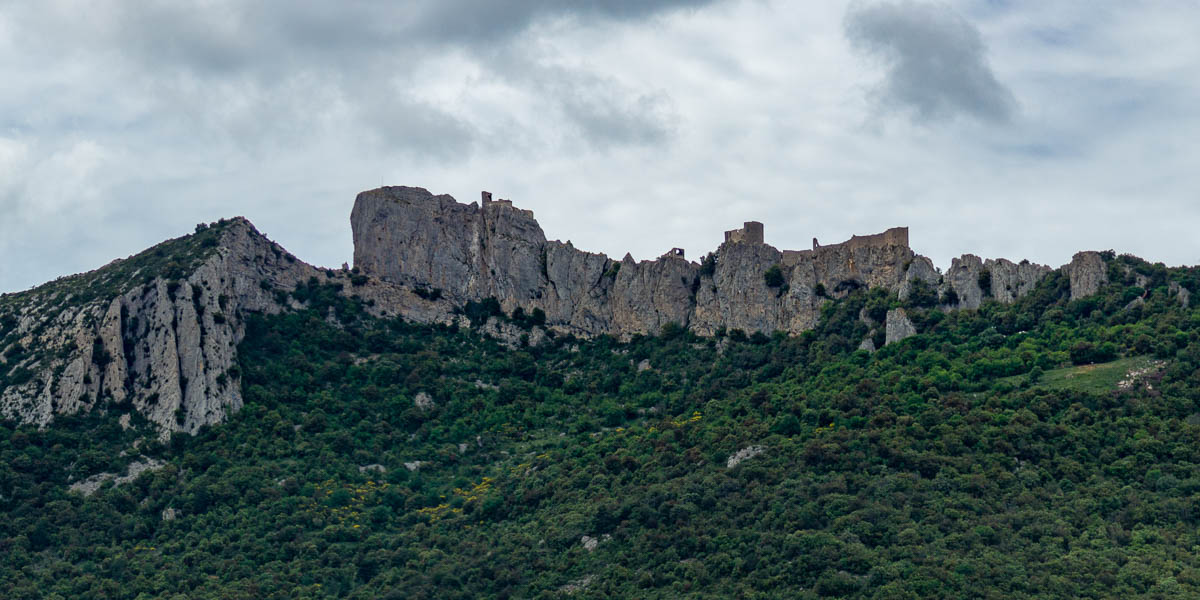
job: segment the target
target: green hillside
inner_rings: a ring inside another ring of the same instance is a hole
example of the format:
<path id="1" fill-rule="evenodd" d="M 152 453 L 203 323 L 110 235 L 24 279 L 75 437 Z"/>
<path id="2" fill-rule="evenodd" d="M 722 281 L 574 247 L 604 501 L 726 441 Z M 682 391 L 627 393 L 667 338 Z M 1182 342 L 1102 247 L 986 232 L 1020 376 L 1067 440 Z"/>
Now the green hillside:
<path id="1" fill-rule="evenodd" d="M 819 329 L 794 337 L 729 333 L 702 339 L 677 326 L 627 343 L 557 337 L 538 347 L 510 348 L 469 331 L 371 318 L 332 288 L 307 285 L 292 292 L 308 310 L 253 318 L 240 351 L 246 406 L 227 423 L 159 444 L 116 424 L 115 413 L 59 420 L 44 430 L 0 424 L 0 596 L 7 598 L 1091 598 L 1194 598 L 1200 592 L 1200 311 L 1181 306 L 1169 283 L 1200 290 L 1200 272 L 1109 256 L 1109 283 L 1097 296 L 1070 302 L 1066 279 L 1054 272 L 1018 303 L 952 313 L 867 290 L 826 304 Z M 859 317 L 876 318 L 905 305 L 921 334 L 872 353 L 855 349 L 872 328 Z M 163 460 L 167 466 L 86 497 L 67 486 L 98 472 L 118 472 L 140 455 Z"/>

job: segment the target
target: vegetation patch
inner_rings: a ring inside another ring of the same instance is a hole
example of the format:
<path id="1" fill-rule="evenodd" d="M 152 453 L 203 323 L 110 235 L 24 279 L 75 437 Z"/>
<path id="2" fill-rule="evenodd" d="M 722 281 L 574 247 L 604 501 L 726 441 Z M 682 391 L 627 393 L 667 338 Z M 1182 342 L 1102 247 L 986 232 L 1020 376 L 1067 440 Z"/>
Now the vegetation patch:
<path id="1" fill-rule="evenodd" d="M 1193 597 L 1200 595 L 1200 529 L 1195 508 L 1200 486 L 1200 310 L 1182 307 L 1167 285 L 1173 281 L 1195 290 L 1196 272 L 1110 258 L 1110 281 L 1096 297 L 1071 301 L 1064 278 L 1055 273 L 1011 306 L 988 300 L 978 310 L 946 312 L 876 290 L 846 289 L 822 305 L 818 328 L 797 336 L 729 331 L 721 337 L 699 338 L 677 323 L 625 342 L 557 336 L 541 346 L 513 349 L 464 329 L 369 317 L 360 302 L 312 279 L 287 293 L 304 308 L 280 315 L 247 315 L 238 369 L 246 406 L 226 423 L 159 443 L 135 413 L 131 430 L 120 428 L 118 411 L 62 418 L 46 429 L 0 422 L 0 587 L 5 598 L 453 598 L 660 597 L 730 598 Z M 870 353 L 857 349 L 881 313 L 904 307 L 920 334 Z M 122 473 L 135 455 L 162 460 L 165 467 L 86 497 L 68 492 L 70 484 L 101 472 Z M 1127 309 L 1125 265 L 1145 270 L 1144 304 Z M 1112 351 L 1112 361 L 1075 365 L 1081 343 Z M 1152 380 L 1154 386 L 1120 385 L 1132 371 Z M 497 307 L 481 302 L 471 311 L 493 316 Z M 436 401 L 422 409 L 413 402 L 422 394 Z M 755 455 L 729 468 L 739 451 Z"/>

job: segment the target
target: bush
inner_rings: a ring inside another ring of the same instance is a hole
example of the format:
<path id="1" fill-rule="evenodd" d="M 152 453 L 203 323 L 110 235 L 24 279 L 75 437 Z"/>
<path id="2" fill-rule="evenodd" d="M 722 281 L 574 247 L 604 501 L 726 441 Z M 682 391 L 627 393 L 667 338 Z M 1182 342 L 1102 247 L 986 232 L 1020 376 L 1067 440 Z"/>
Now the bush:
<path id="1" fill-rule="evenodd" d="M 911 286 L 907 300 L 909 306 L 919 308 L 930 308 L 936 306 L 939 300 L 938 296 L 935 290 L 925 282 L 919 279 L 911 282 Z"/>
<path id="2" fill-rule="evenodd" d="M 767 286 L 771 288 L 779 288 L 785 284 L 785 279 L 779 266 L 780 265 L 772 265 L 764 274 L 764 280 Z"/>
<path id="3" fill-rule="evenodd" d="M 495 297 L 489 297 L 479 302 L 473 301 L 468 301 L 461 311 L 466 315 L 474 328 L 486 323 L 489 317 L 498 316 L 503 316 L 503 312 L 499 302 Z"/>
<path id="4" fill-rule="evenodd" d="M 990 270 L 982 270 L 978 276 L 978 283 L 984 297 L 992 296 L 992 275 Z"/>
<path id="5" fill-rule="evenodd" d="M 439 288 L 430 289 L 422 288 L 414 288 L 413 293 L 424 300 L 435 301 L 442 297 L 442 290 Z"/>
<path id="6" fill-rule="evenodd" d="M 1086 341 L 1080 341 L 1070 348 L 1070 358 L 1073 364 L 1078 365 L 1108 362 L 1114 360 L 1117 355 L 1117 347 L 1111 342 L 1105 342 L 1099 345 L 1094 344 Z"/>

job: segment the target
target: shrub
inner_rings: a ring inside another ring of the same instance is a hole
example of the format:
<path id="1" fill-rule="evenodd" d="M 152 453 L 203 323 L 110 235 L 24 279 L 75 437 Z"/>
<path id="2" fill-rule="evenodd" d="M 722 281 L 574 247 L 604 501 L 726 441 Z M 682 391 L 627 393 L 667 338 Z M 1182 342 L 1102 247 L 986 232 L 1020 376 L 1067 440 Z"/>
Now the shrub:
<path id="1" fill-rule="evenodd" d="M 940 299 L 940 304 L 945 305 L 956 306 L 959 302 L 959 298 L 957 293 L 953 288 L 947 289 Z"/>
<path id="2" fill-rule="evenodd" d="M 423 299 L 430 301 L 436 301 L 442 297 L 442 290 L 439 288 L 433 288 L 432 290 L 425 288 L 415 288 L 413 291 L 414 294 Z"/>
<path id="3" fill-rule="evenodd" d="M 499 302 L 495 297 L 488 297 L 481 301 L 468 301 L 461 311 L 466 315 L 474 328 L 486 323 L 489 317 L 498 316 L 502 316 L 503 312 Z"/>
<path id="4" fill-rule="evenodd" d="M 988 297 L 992 295 L 992 275 L 990 270 L 982 270 L 978 276 L 978 284 L 982 291 L 983 297 Z"/>
<path id="5" fill-rule="evenodd" d="M 780 265 L 773 265 L 764 272 L 764 280 L 767 286 L 773 288 L 779 288 L 784 285 L 785 279 L 779 266 Z"/>

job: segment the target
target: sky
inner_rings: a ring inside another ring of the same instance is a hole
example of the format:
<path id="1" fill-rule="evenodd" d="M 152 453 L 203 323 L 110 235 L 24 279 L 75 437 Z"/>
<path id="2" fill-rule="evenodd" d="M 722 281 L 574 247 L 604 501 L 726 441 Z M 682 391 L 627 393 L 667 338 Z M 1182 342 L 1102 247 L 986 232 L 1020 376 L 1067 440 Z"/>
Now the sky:
<path id="1" fill-rule="evenodd" d="M 18 291 L 66 274 L 90 270 L 216 219 L 241 215 L 306 262 L 331 267 L 353 260 L 349 213 L 357 192 L 385 185 L 418 186 L 472 203 L 483 189 L 535 212 L 546 236 L 618 258 L 652 259 L 678 245 L 696 260 L 747 219 L 765 222 L 766 242 L 785 250 L 908 225 L 911 246 L 943 269 L 964 252 L 1060 266 L 1083 249 L 1113 249 L 1171 265 L 1200 263 L 1195 231 L 1200 220 L 1200 4 L 1190 1 L 962 1 L 588 0 L 235 1 L 217 0 L 0 2 L 0 292 Z"/>

